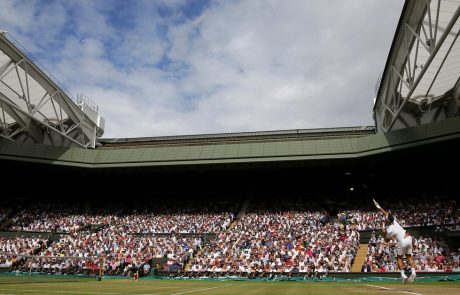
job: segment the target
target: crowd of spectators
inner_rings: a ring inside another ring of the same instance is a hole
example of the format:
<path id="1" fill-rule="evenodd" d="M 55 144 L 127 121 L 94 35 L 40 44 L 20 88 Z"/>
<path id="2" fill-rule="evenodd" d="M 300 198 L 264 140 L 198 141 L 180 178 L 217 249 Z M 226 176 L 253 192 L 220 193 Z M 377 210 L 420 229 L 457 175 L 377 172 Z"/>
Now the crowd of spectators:
<path id="1" fill-rule="evenodd" d="M 98 207 L 82 208 L 73 204 L 36 204 L 30 205 L 18 211 L 12 221 L 9 229 L 14 231 L 63 232 L 71 233 L 92 225 L 110 225 L 129 233 L 215 233 L 226 230 L 234 218 L 234 212 L 239 208 L 232 203 L 220 205 L 216 203 L 201 204 L 197 203 L 183 204 L 179 207 L 174 203 L 166 202 L 162 204 L 140 204 L 132 203 L 129 210 L 109 207 Z"/>
<path id="2" fill-rule="evenodd" d="M 79 271 L 85 270 L 85 257 L 104 257 L 104 272 L 113 275 L 126 275 L 135 269 L 148 273 L 155 261 L 163 261 L 162 270 L 167 271 L 183 270 L 185 264 L 202 244 L 201 234 L 225 231 L 232 221 L 239 204 L 228 202 L 209 202 L 205 203 L 183 202 L 179 206 L 172 201 L 163 201 L 155 204 L 131 202 L 129 209 L 118 203 L 119 208 L 108 206 L 84 206 L 73 204 L 36 203 L 28 204 L 17 210 L 17 214 L 11 220 L 10 231 L 30 231 L 41 232 L 60 237 L 53 240 L 38 238 L 20 237 L 12 239 L 0 238 L 0 252 L 25 255 L 38 255 L 48 257 L 62 257 L 59 267 L 51 262 L 55 267 L 46 267 L 48 260 L 34 262 L 34 268 L 52 272 L 75 272 L 77 268 L 71 262 L 79 263 Z M 11 256 L 2 257 L 0 265 L 11 265 Z M 22 259 L 18 259 L 14 265 L 18 267 L 31 267 Z M 94 268 L 94 263 L 90 258 L 88 262 Z M 80 257 L 76 261 L 68 257 Z"/>
<path id="3" fill-rule="evenodd" d="M 231 230 L 219 234 L 216 239 L 207 244 L 199 254 L 195 256 L 187 271 L 197 275 L 207 274 L 216 276 L 221 275 L 235 275 L 251 277 L 285 275 L 290 276 L 297 275 L 311 276 L 316 272 L 345 272 L 349 271 L 359 245 L 359 232 L 350 225 L 344 226 L 337 222 L 331 222 L 326 212 L 317 211 L 308 211 L 307 206 L 298 200 L 291 202 L 285 200 L 281 203 L 270 202 L 273 207 L 279 209 L 275 211 L 259 209 L 265 207 L 259 203 L 240 219 Z"/>
<path id="4" fill-rule="evenodd" d="M 52 258 L 39 261 L 32 261 L 36 267 L 43 271 L 69 273 L 71 269 L 75 269 L 73 263 L 84 263 L 88 261 L 94 262 L 95 257 L 104 257 L 104 269 L 106 274 L 113 275 L 127 275 L 129 270 L 143 268 L 146 263 L 151 266 L 153 258 L 164 258 L 169 271 L 182 269 L 185 263 L 201 246 L 201 237 L 171 235 L 159 236 L 152 235 L 146 236 L 135 236 L 121 232 L 115 228 L 108 227 L 93 233 L 84 231 L 76 232 L 65 235 L 54 241 L 50 239 L 21 237 L 6 239 L 0 237 L 0 252 L 9 253 L 8 257 L 0 255 L 4 266 L 15 256 L 11 254 L 36 255 Z M 49 260 L 57 266 L 50 268 L 44 266 Z M 25 263 L 19 266 L 27 268 L 31 266 Z M 80 259 L 71 259 L 75 257 Z"/>
<path id="5" fill-rule="evenodd" d="M 418 239 L 414 238 L 413 256 L 416 266 L 416 271 L 421 272 L 460 272 L 460 248 L 456 251 L 451 251 L 445 242 L 427 237 L 420 236 Z M 380 272 L 397 271 L 394 246 L 393 242 L 387 243 L 382 236 L 378 236 L 373 232 L 370 239 L 368 247 L 368 253 L 361 271 Z"/>
<path id="6" fill-rule="evenodd" d="M 233 213 L 228 212 L 219 214 L 211 213 L 181 214 L 165 214 L 157 215 L 152 213 L 146 214 L 132 214 L 121 217 L 113 217 L 109 219 L 109 224 L 121 228 L 130 233 L 217 233 L 223 231 L 225 231 L 232 221 L 234 217 Z"/>
<path id="7" fill-rule="evenodd" d="M 95 272 L 99 264 L 95 257 L 104 257 L 103 268 L 105 275 L 127 275 L 136 270 L 146 275 L 154 268 L 169 272 L 186 272 L 193 276 L 209 275 L 213 276 L 232 275 L 251 277 L 270 276 L 313 276 L 318 273 L 339 272 L 349 272 L 359 247 L 360 230 L 380 229 L 384 218 L 369 204 L 350 204 L 340 212 L 331 209 L 331 202 L 298 197 L 284 198 L 253 199 L 249 207 L 236 219 L 241 204 L 237 202 L 207 202 L 163 200 L 159 202 L 132 202 L 121 204 L 100 206 L 93 203 L 83 204 L 30 203 L 16 209 L 13 215 L 9 210 L 0 210 L 0 215 L 11 216 L 9 229 L 13 231 L 35 231 L 52 235 L 54 239 L 32 237 L 0 238 L 0 251 L 10 255 L 0 255 L 0 267 L 58 273 Z M 434 225 L 444 229 L 460 229 L 460 215 L 455 200 L 421 198 L 418 202 L 411 200 L 393 200 L 383 201 L 382 206 L 391 210 L 403 226 L 421 226 Z M 441 242 L 421 237 L 418 241 L 415 258 L 420 271 L 455 271 L 459 269 L 458 252 L 449 252 Z M 382 238 L 374 235 L 369 244 L 369 253 L 363 268 L 367 271 L 395 271 L 392 246 L 384 244 Z M 38 261 L 26 261 L 21 255 L 39 255 L 44 257 Z M 210 233 L 214 238 L 203 240 L 203 233 Z"/>
<path id="8" fill-rule="evenodd" d="M 440 229 L 455 230 L 459 228 L 460 220 L 460 209 L 457 204 L 456 200 L 434 196 L 421 195 L 407 200 L 401 199 L 385 199 L 381 204 L 384 208 L 388 208 L 397 218 L 399 223 L 404 227 L 432 226 L 436 226 Z M 338 213 L 339 220 L 352 222 L 357 225 L 358 230 L 369 230 L 380 229 L 384 220 L 383 215 L 373 209 L 371 202 L 357 209 L 349 210 L 343 210 Z"/>

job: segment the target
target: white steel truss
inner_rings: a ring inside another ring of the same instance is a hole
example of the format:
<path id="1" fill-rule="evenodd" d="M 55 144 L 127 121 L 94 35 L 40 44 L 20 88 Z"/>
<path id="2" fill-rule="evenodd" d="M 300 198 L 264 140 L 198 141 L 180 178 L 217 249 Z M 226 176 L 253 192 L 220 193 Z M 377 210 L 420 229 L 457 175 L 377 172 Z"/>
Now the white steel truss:
<path id="1" fill-rule="evenodd" d="M 0 35 L 0 137 L 6 139 L 14 141 L 39 143 L 60 146 L 76 146 L 86 148 L 94 148 L 98 137 L 102 136 L 104 129 L 104 120 L 93 106 L 88 99 L 79 99 L 78 104 L 75 103 L 54 78 L 51 74 L 47 74 L 33 62 L 31 57 L 17 47 L 13 38 L 3 31 Z"/>
<path id="2" fill-rule="evenodd" d="M 458 92 L 460 72 L 460 43 L 458 39 L 460 32 L 460 0 L 408 0 L 399 25 L 381 82 L 374 108 L 374 117 L 376 121 L 377 130 L 386 132 L 392 130 L 432 122 L 440 119 L 458 115 Z"/>

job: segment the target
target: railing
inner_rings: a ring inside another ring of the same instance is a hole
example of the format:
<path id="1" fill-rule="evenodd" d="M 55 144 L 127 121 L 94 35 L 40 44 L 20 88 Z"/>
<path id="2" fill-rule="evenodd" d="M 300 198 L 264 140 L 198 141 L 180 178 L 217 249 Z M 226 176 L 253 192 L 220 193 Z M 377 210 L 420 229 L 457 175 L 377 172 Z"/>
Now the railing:
<path id="1" fill-rule="evenodd" d="M 22 54 L 26 57 L 45 74 L 47 75 L 49 79 L 59 87 L 61 91 L 65 93 L 73 102 L 74 98 L 70 91 L 46 68 L 43 64 L 39 62 L 39 60 L 32 55 L 21 43 L 10 34 L 6 31 L 4 31 L 0 30 L 0 34 L 1 34 L 9 41 L 20 50 Z"/>
<path id="2" fill-rule="evenodd" d="M 83 104 L 85 105 L 97 113 L 98 113 L 98 105 L 93 101 L 89 98 L 83 94 L 82 93 L 77 95 L 77 104 Z"/>

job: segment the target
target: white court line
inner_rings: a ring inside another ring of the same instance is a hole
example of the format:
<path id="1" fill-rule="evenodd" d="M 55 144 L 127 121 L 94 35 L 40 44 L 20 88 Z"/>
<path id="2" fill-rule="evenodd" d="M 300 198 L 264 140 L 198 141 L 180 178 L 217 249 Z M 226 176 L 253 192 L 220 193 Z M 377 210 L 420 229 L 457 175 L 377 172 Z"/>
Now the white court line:
<path id="1" fill-rule="evenodd" d="M 381 289 L 386 290 L 390 290 L 390 289 L 385 287 L 373 285 L 367 284 L 364 285 L 368 286 Z"/>
<path id="2" fill-rule="evenodd" d="M 186 291 L 177 293 L 173 293 L 169 295 L 177 295 L 190 293 L 204 291 L 214 289 L 221 288 L 225 287 L 232 286 L 232 284 L 226 284 L 228 285 L 223 285 L 215 287 L 204 288 L 202 289 Z"/>
<path id="3" fill-rule="evenodd" d="M 398 292 L 403 293 L 411 294 L 416 295 L 423 295 L 420 293 L 413 292 L 402 290 L 400 290 L 392 288 L 388 288 L 380 286 L 368 284 L 364 284 L 367 286 L 377 288 L 384 290 L 389 290 Z"/>

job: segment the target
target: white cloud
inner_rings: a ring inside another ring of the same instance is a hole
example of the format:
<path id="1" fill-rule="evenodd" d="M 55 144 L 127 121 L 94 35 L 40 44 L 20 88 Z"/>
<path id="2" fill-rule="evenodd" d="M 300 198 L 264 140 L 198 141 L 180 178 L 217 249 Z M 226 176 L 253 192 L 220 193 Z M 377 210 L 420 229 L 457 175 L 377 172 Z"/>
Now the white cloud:
<path id="1" fill-rule="evenodd" d="M 27 49 L 36 53 L 40 50 L 46 48 L 56 41 L 56 37 L 62 29 L 67 20 L 65 7 L 63 3 L 59 2 L 50 2 L 22 1 L 2 0 L 0 3 L 0 27 L 4 28 L 15 37 L 21 40 L 21 42 Z"/>
<path id="2" fill-rule="evenodd" d="M 43 62 L 74 92 L 83 92 L 99 104 L 101 112 L 106 118 L 106 137 L 125 137 L 327 127 L 372 124 L 371 113 L 375 82 L 384 66 L 402 7 L 401 1 L 253 1 L 211 1 L 202 14 L 193 19 L 186 19 L 183 10 L 187 2 L 137 2 L 128 12 L 136 16 L 122 25 L 116 15 L 117 9 L 106 7 L 95 1 L 82 2 L 76 1 L 64 6 L 58 3 L 47 11 L 29 2 L 0 2 L 0 19 L 5 19 L 7 27 L 18 33 L 21 42 L 31 44 L 31 49 L 41 54 L 43 46 L 49 50 Z M 54 28 L 44 43 L 30 34 L 37 30 L 31 20 L 20 23 L 15 19 L 26 16 L 43 19 L 52 10 L 58 17 L 42 24 Z M 168 8 L 168 13 L 160 13 L 159 6 Z"/>

